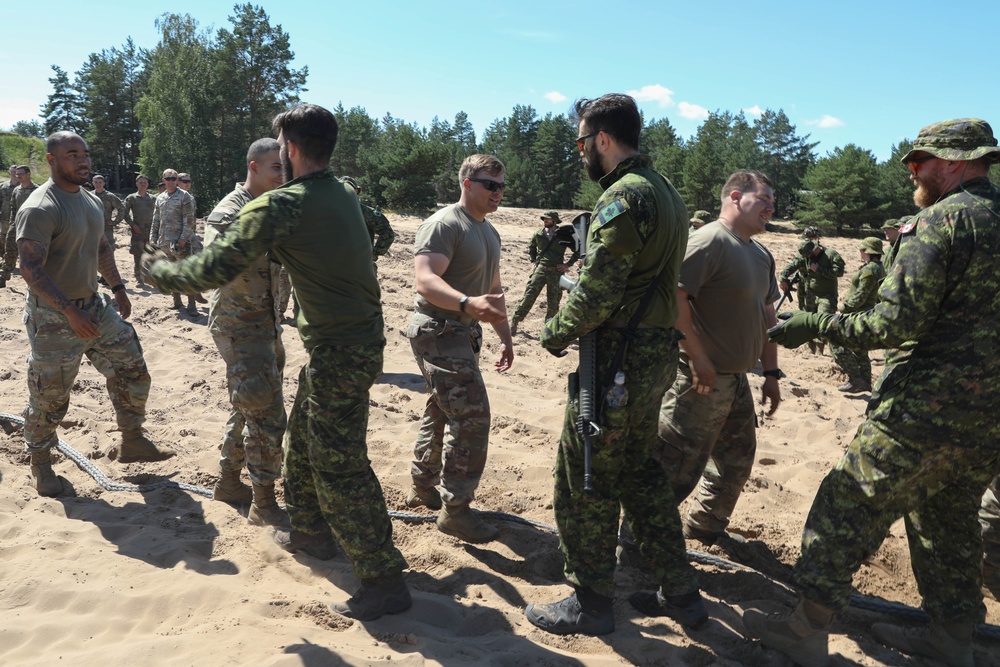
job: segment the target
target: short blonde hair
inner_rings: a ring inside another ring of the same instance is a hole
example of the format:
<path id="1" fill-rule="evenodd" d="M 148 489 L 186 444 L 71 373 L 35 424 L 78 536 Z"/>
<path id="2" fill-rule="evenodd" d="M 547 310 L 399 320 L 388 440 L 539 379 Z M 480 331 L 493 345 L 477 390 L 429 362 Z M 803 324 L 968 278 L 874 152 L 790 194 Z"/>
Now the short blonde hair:
<path id="1" fill-rule="evenodd" d="M 503 164 L 496 156 L 483 154 L 474 154 L 466 158 L 461 165 L 459 173 L 459 184 L 461 185 L 466 179 L 471 178 L 481 171 L 485 171 L 492 176 L 497 176 L 501 175 L 505 172 L 505 168 Z"/>

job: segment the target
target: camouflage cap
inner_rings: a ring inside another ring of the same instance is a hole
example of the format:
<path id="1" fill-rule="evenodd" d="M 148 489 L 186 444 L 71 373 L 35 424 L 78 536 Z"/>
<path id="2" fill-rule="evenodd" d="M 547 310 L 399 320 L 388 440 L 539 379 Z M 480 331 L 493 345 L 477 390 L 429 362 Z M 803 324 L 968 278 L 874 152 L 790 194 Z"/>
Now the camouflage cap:
<path id="1" fill-rule="evenodd" d="M 360 189 L 360 187 L 353 177 L 349 176 L 343 176 L 339 179 L 342 183 L 346 183 L 356 190 Z"/>
<path id="2" fill-rule="evenodd" d="M 896 219 L 887 219 L 881 228 L 883 230 L 892 228 L 899 229 L 901 221 Z"/>
<path id="3" fill-rule="evenodd" d="M 923 127 L 909 152 L 901 158 L 901 162 L 908 163 L 919 152 L 925 152 L 941 159 L 955 161 L 967 161 L 989 156 L 990 161 L 1000 161 L 1000 148 L 989 124 L 984 120 L 973 118 L 963 118 L 943 121 Z"/>
<path id="4" fill-rule="evenodd" d="M 810 256 L 815 250 L 818 245 L 815 241 L 811 240 L 805 240 L 800 243 L 798 250 L 799 254 L 804 257 Z"/>
<path id="5" fill-rule="evenodd" d="M 821 235 L 819 228 L 815 226 L 807 226 L 803 232 L 802 237 L 806 239 L 818 239 Z"/>
<path id="6" fill-rule="evenodd" d="M 540 216 L 542 220 L 551 219 L 557 224 L 561 222 L 559 215 L 556 211 L 548 211 Z"/>
<path id="7" fill-rule="evenodd" d="M 712 215 L 709 211 L 703 210 L 696 210 L 693 215 L 691 219 L 692 222 L 697 221 L 704 223 L 711 219 Z"/>
<path id="8" fill-rule="evenodd" d="M 859 243 L 859 251 L 872 255 L 877 255 L 881 256 L 883 253 L 883 244 L 882 240 L 876 237 L 866 237 Z"/>

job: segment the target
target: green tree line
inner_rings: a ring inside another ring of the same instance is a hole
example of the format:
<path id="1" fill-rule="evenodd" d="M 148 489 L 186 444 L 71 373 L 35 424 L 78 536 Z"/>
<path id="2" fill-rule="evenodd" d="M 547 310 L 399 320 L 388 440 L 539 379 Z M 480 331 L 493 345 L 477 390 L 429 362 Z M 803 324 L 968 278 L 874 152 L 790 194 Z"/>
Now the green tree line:
<path id="1" fill-rule="evenodd" d="M 42 123 L 23 120 L 12 129 L 23 136 L 42 136 L 64 128 L 81 133 L 89 142 L 96 170 L 106 175 L 113 190 L 131 189 L 138 170 L 154 178 L 167 166 L 192 173 L 202 215 L 245 174 L 245 150 L 254 139 L 271 134 L 270 119 L 305 93 L 309 68 L 292 69 L 291 37 L 257 5 L 236 4 L 227 26 L 214 31 L 202 29 L 192 16 L 166 13 L 156 20 L 160 41 L 148 50 L 127 39 L 124 44 L 91 54 L 73 76 L 53 64 L 52 91 L 41 110 Z M 577 126 L 569 114 L 540 114 L 531 106 L 515 105 L 508 116 L 495 119 L 478 137 L 465 111 L 445 120 L 435 117 L 427 128 L 390 115 L 373 118 L 362 106 L 333 108 L 341 127 L 339 144 L 330 162 L 334 172 L 358 178 L 371 202 L 390 209 L 422 212 L 459 197 L 458 167 L 464 157 L 475 152 L 495 153 L 507 166 L 505 205 L 526 207 L 590 209 L 601 189 L 585 177 L 575 143 Z M 897 160 L 911 145 L 905 141 L 893 147 L 892 158 L 879 164 L 871 151 L 849 144 L 818 158 L 809 134 L 801 135 L 782 110 L 767 110 L 751 120 L 742 112 L 712 111 L 690 139 L 681 138 L 667 118 L 646 120 L 640 148 L 681 191 L 690 210 L 719 211 L 719 188 L 735 169 L 755 169 L 767 173 L 775 183 L 777 215 L 838 230 L 879 227 L 883 219 L 913 212 L 907 168 Z"/>

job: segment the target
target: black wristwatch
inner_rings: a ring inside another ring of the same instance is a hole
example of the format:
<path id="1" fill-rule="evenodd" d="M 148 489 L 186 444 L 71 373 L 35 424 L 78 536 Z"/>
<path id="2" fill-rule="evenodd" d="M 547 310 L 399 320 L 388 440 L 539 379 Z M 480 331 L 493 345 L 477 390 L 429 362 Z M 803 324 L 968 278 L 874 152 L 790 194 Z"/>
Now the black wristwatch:
<path id="1" fill-rule="evenodd" d="M 469 299 L 469 295 L 463 295 L 459 301 L 459 309 L 461 312 L 465 312 L 466 305 Z"/>
<path id="2" fill-rule="evenodd" d="M 125 289 L 126 289 L 124 285 L 120 283 L 119 284 L 112 287 L 111 289 L 112 293 L 116 293 Z"/>
<path id="3" fill-rule="evenodd" d="M 782 371 L 779 369 L 774 369 L 770 370 L 763 370 L 763 377 L 773 377 L 780 380 L 781 379 Z"/>

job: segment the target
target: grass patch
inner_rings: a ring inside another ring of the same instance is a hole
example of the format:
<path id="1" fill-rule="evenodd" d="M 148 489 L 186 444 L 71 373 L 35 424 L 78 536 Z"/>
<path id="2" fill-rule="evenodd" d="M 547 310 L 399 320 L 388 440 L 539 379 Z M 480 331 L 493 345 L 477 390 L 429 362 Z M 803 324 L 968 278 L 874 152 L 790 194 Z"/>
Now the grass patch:
<path id="1" fill-rule="evenodd" d="M 26 164 L 30 166 L 32 181 L 41 184 L 50 177 L 50 170 L 45 157 L 45 142 L 36 138 L 27 138 L 11 132 L 0 132 L 0 157 L 3 161 L 0 165 L 0 179 L 5 180 L 9 175 L 7 170 L 11 164 Z"/>

